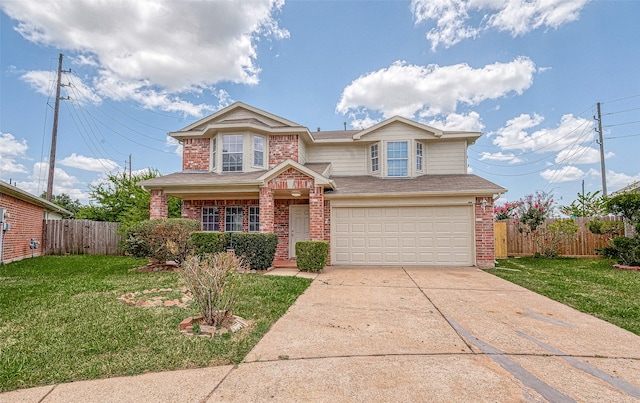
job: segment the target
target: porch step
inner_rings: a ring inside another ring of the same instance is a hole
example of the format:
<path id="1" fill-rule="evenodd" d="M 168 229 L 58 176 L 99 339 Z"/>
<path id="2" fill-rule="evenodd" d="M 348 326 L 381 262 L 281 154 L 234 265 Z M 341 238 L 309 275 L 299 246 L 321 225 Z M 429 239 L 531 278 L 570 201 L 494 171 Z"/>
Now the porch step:
<path id="1" fill-rule="evenodd" d="M 296 262 L 295 261 L 281 260 L 274 260 L 272 264 L 273 269 L 274 268 L 297 268 Z"/>

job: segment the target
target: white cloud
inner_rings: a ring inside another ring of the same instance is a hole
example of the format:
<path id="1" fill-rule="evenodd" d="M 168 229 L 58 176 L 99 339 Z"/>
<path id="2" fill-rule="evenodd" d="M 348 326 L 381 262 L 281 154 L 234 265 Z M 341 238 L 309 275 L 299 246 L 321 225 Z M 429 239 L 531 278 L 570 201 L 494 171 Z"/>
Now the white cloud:
<path id="1" fill-rule="evenodd" d="M 569 114 L 563 115 L 559 124 L 554 128 L 544 128 L 529 133 L 530 130 L 541 124 L 544 119 L 541 115 L 523 114 L 508 121 L 505 126 L 487 136 L 495 136 L 492 143 L 504 150 L 516 150 L 540 152 L 557 151 L 565 150 L 574 146 L 592 141 L 595 135 L 593 128 L 593 121 Z"/>
<path id="2" fill-rule="evenodd" d="M 416 113 L 423 117 L 455 113 L 458 104 L 476 105 L 483 101 L 503 97 L 511 93 L 521 94 L 532 85 L 536 66 L 529 58 L 519 57 L 511 62 L 490 64 L 478 69 L 474 69 L 465 63 L 447 66 L 432 65 L 426 66 L 410 65 L 402 61 L 395 62 L 391 66 L 362 76 L 356 79 L 343 90 L 340 100 L 336 107 L 336 111 L 343 114 L 350 113 L 362 114 L 367 110 L 378 111 L 386 118 L 396 115 L 412 118 Z"/>
<path id="3" fill-rule="evenodd" d="M 88 200 L 88 194 L 79 188 L 80 182 L 77 178 L 69 174 L 61 168 L 56 167 L 54 173 L 54 181 L 53 194 L 58 195 L 64 193 L 68 195 L 73 199 L 78 199 L 85 202 Z M 18 186 L 22 189 L 35 195 L 39 196 L 46 190 L 48 174 L 48 162 L 38 162 L 34 164 L 32 173 L 28 177 L 29 180 L 19 182 Z"/>
<path id="4" fill-rule="evenodd" d="M 471 131 L 478 132 L 482 131 L 485 127 L 481 120 L 480 115 L 476 112 L 471 112 L 468 114 L 462 114 L 452 113 L 446 116 L 445 120 L 435 119 L 423 122 L 427 125 L 447 131 Z"/>
<path id="5" fill-rule="evenodd" d="M 548 182 L 551 183 L 556 183 L 572 181 L 582 179 L 586 176 L 586 173 L 580 169 L 574 166 L 566 166 L 559 169 L 549 169 L 544 171 L 540 173 L 540 176 Z"/>
<path id="6" fill-rule="evenodd" d="M 440 46 L 447 47 L 453 46 L 465 39 L 478 37 L 482 32 L 493 28 L 502 31 L 508 31 L 513 37 L 525 34 L 542 27 L 558 28 L 564 24 L 577 20 L 581 11 L 590 0 L 435 0 L 412 0 L 411 9 L 416 24 L 432 21 L 437 25 L 426 34 L 433 51 Z"/>
<path id="7" fill-rule="evenodd" d="M 54 46 L 74 53 L 71 58 L 78 66 L 94 69 L 99 84 L 112 84 L 109 88 L 121 96 L 135 100 L 148 107 L 181 111 L 199 116 L 208 106 L 191 105 L 173 94 L 212 89 L 216 83 L 224 81 L 251 85 L 258 83 L 260 69 L 257 63 L 256 42 L 263 38 L 286 39 L 290 33 L 279 27 L 275 16 L 283 6 L 283 0 L 256 0 L 249 2 L 240 0 L 218 1 L 127 0 L 116 2 L 97 2 L 89 0 L 59 0 L 54 2 L 13 1 L 0 3 L 2 10 L 17 22 L 16 31 L 33 43 Z"/>
<path id="8" fill-rule="evenodd" d="M 6 133 L 0 132 L 0 175 L 10 173 L 28 173 L 27 169 L 21 163 L 17 162 L 17 158 L 25 158 L 28 147 L 26 139 L 18 140 L 10 133 Z"/>
<path id="9" fill-rule="evenodd" d="M 616 172 L 611 170 L 606 170 L 607 187 L 608 193 L 619 190 L 635 182 L 640 181 L 640 173 L 635 175 L 631 175 L 623 173 Z M 594 177 L 601 178 L 600 171 L 595 169 L 589 169 L 589 175 Z"/>
<path id="10" fill-rule="evenodd" d="M 503 162 L 507 162 L 511 164 L 519 163 L 523 161 L 521 158 L 512 153 L 508 154 L 505 154 L 501 152 L 492 153 L 486 152 L 482 152 L 481 155 L 480 160 L 486 160 Z"/>
<path id="11" fill-rule="evenodd" d="M 183 145 L 179 143 L 179 141 L 172 137 L 168 136 L 167 137 L 166 143 L 169 148 L 173 148 L 174 149 L 174 153 L 180 157 L 182 157 L 183 149 Z"/>
<path id="12" fill-rule="evenodd" d="M 59 164 L 65 166 L 95 172 L 109 172 L 118 168 L 119 164 L 111 160 L 103 158 L 95 158 L 78 155 L 73 152 L 71 156 L 66 157 L 59 161 Z"/>
<path id="13" fill-rule="evenodd" d="M 93 89 L 85 84 L 82 79 L 70 73 L 65 73 L 62 79 L 62 84 L 64 84 L 64 90 L 72 102 L 76 102 L 82 104 L 89 102 L 96 104 L 101 104 L 101 99 L 93 90 Z M 38 93 L 55 98 L 55 82 L 57 78 L 49 71 L 40 71 L 34 70 L 21 75 L 21 79 L 27 83 Z M 61 97 L 66 96 L 61 93 Z"/>
<path id="14" fill-rule="evenodd" d="M 577 146 L 567 149 L 561 150 L 556 156 L 555 163 L 571 164 L 592 164 L 600 161 L 600 152 L 597 148 L 582 146 Z M 616 155 L 612 152 L 605 153 L 605 158 L 610 158 Z"/>

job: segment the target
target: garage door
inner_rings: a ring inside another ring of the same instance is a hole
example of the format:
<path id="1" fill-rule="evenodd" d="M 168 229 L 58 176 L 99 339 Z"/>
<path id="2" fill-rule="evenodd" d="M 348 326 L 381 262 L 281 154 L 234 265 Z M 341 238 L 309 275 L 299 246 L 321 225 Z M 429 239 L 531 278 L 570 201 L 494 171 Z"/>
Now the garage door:
<path id="1" fill-rule="evenodd" d="M 332 263 L 348 265 L 379 264 L 384 265 L 473 265 L 473 214 L 471 206 L 444 206 L 440 207 L 337 207 L 332 209 Z"/>

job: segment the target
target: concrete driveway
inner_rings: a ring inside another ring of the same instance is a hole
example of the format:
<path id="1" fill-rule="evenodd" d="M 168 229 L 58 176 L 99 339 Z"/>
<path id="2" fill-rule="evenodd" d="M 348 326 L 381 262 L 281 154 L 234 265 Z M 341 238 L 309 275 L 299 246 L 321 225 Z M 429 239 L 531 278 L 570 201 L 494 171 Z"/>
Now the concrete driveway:
<path id="1" fill-rule="evenodd" d="M 418 401 L 516 401 L 535 402 L 594 401 L 623 402 L 640 401 L 640 337 L 608 323 L 584 314 L 474 268 L 423 268 L 331 267 L 317 277 L 309 288 L 238 366 L 226 366 L 75 383 L 18 391 L 0 395 L 0 401 L 137 401 Z"/>

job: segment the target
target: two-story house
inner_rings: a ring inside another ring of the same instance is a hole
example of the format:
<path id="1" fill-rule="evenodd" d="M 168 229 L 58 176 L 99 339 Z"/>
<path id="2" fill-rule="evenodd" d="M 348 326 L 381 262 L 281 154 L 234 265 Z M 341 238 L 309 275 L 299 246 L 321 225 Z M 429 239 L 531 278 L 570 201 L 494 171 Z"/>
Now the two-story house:
<path id="1" fill-rule="evenodd" d="M 394 117 L 363 130 L 312 131 L 301 125 L 251 106 L 238 102 L 169 135 L 183 144 L 182 171 L 145 181 L 141 185 L 151 192 L 151 218 L 167 217 L 167 196 L 174 196 L 183 200 L 182 217 L 201 220 L 203 231 L 250 232 L 276 233 L 278 237 L 276 260 L 295 259 L 295 242 L 302 240 L 327 240 L 330 246 L 330 262 L 334 265 L 443 265 L 494 267 L 493 198 L 507 190 L 467 171 L 467 148 L 482 135 L 477 132 L 442 131 L 402 117 Z"/>

